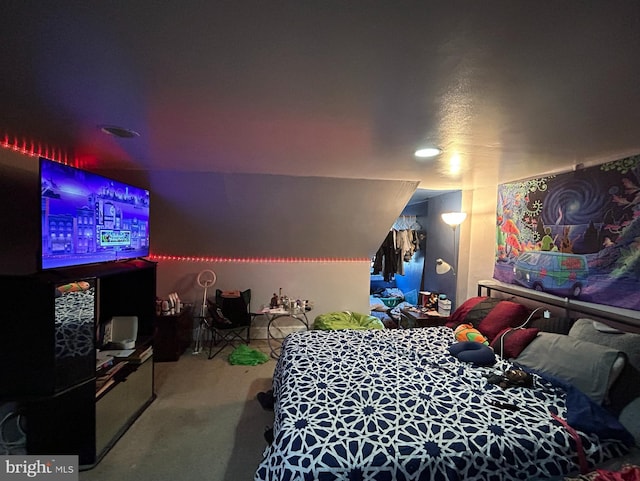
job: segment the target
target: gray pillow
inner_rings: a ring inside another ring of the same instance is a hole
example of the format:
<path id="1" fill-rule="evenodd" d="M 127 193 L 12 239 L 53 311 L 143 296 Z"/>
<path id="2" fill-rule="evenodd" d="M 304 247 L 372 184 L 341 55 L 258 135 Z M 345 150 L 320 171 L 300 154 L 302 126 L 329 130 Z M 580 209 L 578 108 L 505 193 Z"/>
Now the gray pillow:
<path id="1" fill-rule="evenodd" d="M 627 358 L 627 362 L 622 373 L 609 392 L 609 401 L 608 408 L 618 414 L 630 402 L 640 396 L 640 361 L 640 333 L 610 333 L 599 331 L 594 324 L 592 319 L 583 318 L 576 320 L 570 331 L 569 336 L 603 345 L 624 352 Z"/>
<path id="2" fill-rule="evenodd" d="M 575 321 L 569 332 L 569 336 L 586 341 L 588 341 L 607 346 L 624 352 L 627 356 L 629 363 L 640 370 L 640 334 L 634 333 L 615 332 L 611 333 L 599 331 L 594 324 L 593 319 L 582 318 Z"/>
<path id="3" fill-rule="evenodd" d="M 612 382 L 612 368 L 617 358 L 621 355 L 619 351 L 608 347 L 560 334 L 541 332 L 521 353 L 514 361 L 526 367 L 544 372 L 570 383 L 579 389 L 598 404 L 603 404 L 607 397 L 608 389 Z"/>

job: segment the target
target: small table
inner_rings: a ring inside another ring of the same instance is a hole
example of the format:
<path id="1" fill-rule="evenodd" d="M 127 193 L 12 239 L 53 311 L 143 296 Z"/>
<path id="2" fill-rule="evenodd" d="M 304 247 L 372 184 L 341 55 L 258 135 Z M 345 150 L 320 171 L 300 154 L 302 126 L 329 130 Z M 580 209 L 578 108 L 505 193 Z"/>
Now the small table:
<path id="1" fill-rule="evenodd" d="M 178 361 L 183 352 L 192 344 L 194 319 L 190 307 L 185 307 L 179 314 L 173 315 L 160 315 L 155 317 L 155 333 L 153 341 L 154 357 L 154 362 L 173 361 Z"/>
<path id="2" fill-rule="evenodd" d="M 443 326 L 448 321 L 449 317 L 440 315 L 436 310 L 426 310 L 419 308 L 406 308 L 401 310 L 401 319 L 399 323 L 399 328 L 413 328 L 426 327 Z"/>
<path id="3" fill-rule="evenodd" d="M 267 338 L 270 350 L 271 357 L 275 359 L 279 358 L 282 345 L 282 341 L 284 337 L 273 335 L 281 332 L 282 326 L 278 326 L 277 320 L 283 318 L 288 318 L 293 319 L 302 324 L 305 330 L 309 330 L 309 322 L 305 310 L 297 309 L 271 308 L 267 308 L 257 313 L 264 315 L 268 321 L 267 328 Z"/>

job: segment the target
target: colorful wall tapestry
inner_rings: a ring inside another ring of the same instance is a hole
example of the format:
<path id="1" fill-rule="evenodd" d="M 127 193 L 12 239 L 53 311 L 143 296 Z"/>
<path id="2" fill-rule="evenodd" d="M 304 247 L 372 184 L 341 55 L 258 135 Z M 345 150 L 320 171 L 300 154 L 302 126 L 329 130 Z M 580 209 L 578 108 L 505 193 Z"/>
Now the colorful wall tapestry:
<path id="1" fill-rule="evenodd" d="M 567 173 L 498 185 L 497 224 L 497 242 L 494 278 L 501 281 L 584 301 L 636 310 L 640 310 L 640 155 L 596 166 L 580 169 Z"/>

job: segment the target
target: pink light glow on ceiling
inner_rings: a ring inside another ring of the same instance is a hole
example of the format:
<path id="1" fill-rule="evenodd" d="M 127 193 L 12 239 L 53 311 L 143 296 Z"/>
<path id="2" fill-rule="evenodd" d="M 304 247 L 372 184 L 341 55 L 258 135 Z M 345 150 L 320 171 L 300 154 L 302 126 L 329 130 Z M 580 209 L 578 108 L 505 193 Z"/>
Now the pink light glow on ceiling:
<path id="1" fill-rule="evenodd" d="M 20 138 L 5 133 L 0 139 L 0 147 L 16 151 L 17 152 L 34 157 L 43 157 L 68 165 L 76 165 L 76 159 L 71 159 L 65 150 L 48 145 L 32 139 Z"/>

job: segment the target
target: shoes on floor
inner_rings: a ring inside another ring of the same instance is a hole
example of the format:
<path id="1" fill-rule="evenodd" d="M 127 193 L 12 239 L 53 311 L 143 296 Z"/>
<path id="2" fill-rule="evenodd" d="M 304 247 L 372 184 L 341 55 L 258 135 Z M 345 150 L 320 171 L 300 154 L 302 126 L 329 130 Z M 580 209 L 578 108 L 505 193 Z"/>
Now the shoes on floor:
<path id="1" fill-rule="evenodd" d="M 273 390 L 270 390 L 266 392 L 259 392 L 257 395 L 257 399 L 264 410 L 273 410 L 274 406 Z"/>

